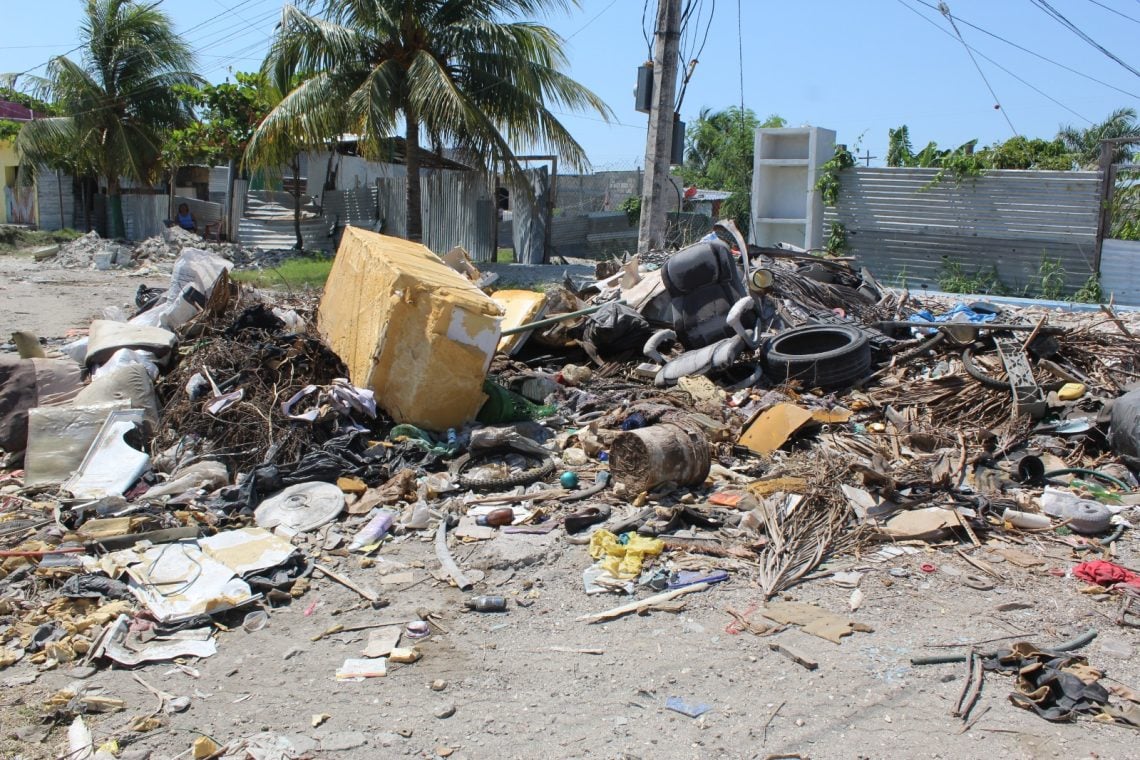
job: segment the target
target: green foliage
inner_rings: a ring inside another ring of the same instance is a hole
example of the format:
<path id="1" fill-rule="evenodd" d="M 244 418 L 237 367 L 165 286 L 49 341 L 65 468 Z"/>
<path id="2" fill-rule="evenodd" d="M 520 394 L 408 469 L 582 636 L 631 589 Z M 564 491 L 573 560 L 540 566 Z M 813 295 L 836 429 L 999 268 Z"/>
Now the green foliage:
<path id="1" fill-rule="evenodd" d="M 909 135 L 909 129 L 906 125 L 902 125 L 896 129 L 888 129 L 888 136 L 889 141 L 886 162 L 887 167 L 899 167 L 910 166 L 913 159 L 913 150 Z"/>
<path id="2" fill-rule="evenodd" d="M 234 280 L 263 288 L 291 289 L 299 287 L 310 288 L 321 288 L 325 284 L 332 267 L 332 259 L 324 256 L 299 256 L 287 259 L 276 267 L 271 268 L 233 271 L 232 276 Z"/>
<path id="3" fill-rule="evenodd" d="M 983 267 L 976 270 L 971 274 L 967 274 L 961 262 L 955 262 L 944 256 L 938 276 L 939 288 L 943 291 L 950 293 L 1007 295 L 1011 294 L 1011 289 L 1001 281 L 995 266 Z"/>
<path id="4" fill-rule="evenodd" d="M 34 97 L 49 100 L 61 115 L 29 122 L 20 131 L 16 147 L 29 170 L 42 163 L 78 174 L 96 174 L 106 179 L 111 211 L 111 237 L 122 237 L 125 231 L 121 208 L 120 176 L 147 182 L 155 180 L 161 168 L 161 147 L 168 132 L 188 124 L 193 115 L 174 90 L 175 85 L 196 85 L 202 81 L 190 70 L 194 61 L 189 47 L 174 31 L 171 18 L 154 4 L 133 3 L 128 0 L 88 0 L 78 35 L 83 53 L 79 63 L 60 55 L 49 62 L 45 77 L 30 77 Z"/>
<path id="5" fill-rule="evenodd" d="M 198 120 L 183 128 L 174 130 L 168 136 L 163 153 L 165 162 L 173 166 L 194 163 L 213 165 L 222 164 L 242 157 L 257 126 L 273 106 L 265 76 L 259 73 L 238 72 L 235 76 L 236 82 L 201 86 L 177 85 L 174 91 L 197 110 Z"/>
<path id="6" fill-rule="evenodd" d="M 1111 221 L 1109 238 L 1125 240 L 1140 240 L 1140 172 L 1133 170 L 1121 170 L 1117 173 L 1115 191 L 1113 197 L 1110 217 Z"/>
<path id="7" fill-rule="evenodd" d="M 1021 136 L 1017 136 L 984 148 L 979 154 L 983 159 L 987 168 L 1000 169 L 1032 169 L 1066 171 L 1071 170 L 1074 162 L 1073 155 L 1059 137 L 1049 141 L 1038 138 L 1031 139 Z"/>
<path id="8" fill-rule="evenodd" d="M 743 235 L 747 236 L 750 230 L 751 210 L 751 196 L 750 191 L 736 191 L 721 203 L 721 218 L 732 218 Z"/>
<path id="9" fill-rule="evenodd" d="M 1086 168 L 1096 168 L 1099 163 L 1102 140 L 1140 136 L 1140 125 L 1137 121 L 1137 112 L 1133 107 L 1115 109 L 1104 121 L 1085 128 L 1066 126 L 1059 131 L 1058 137 L 1073 156 L 1077 165 Z M 1115 149 L 1112 159 L 1114 164 L 1129 161 L 1135 149 L 1135 145 L 1120 145 Z"/>
<path id="10" fill-rule="evenodd" d="M 984 175 L 984 171 L 987 167 L 984 158 L 977 154 L 966 152 L 961 148 L 952 151 L 948 151 L 934 157 L 931 165 L 938 166 L 938 170 L 927 187 L 935 186 L 948 179 L 953 179 L 956 185 L 960 185 L 965 179 L 975 179 Z M 928 147 L 935 146 L 932 142 Z M 972 147 L 974 143 L 966 144 Z"/>
<path id="11" fill-rule="evenodd" d="M 908 267 L 904 264 L 894 280 L 896 287 L 905 290 L 908 286 Z"/>
<path id="12" fill-rule="evenodd" d="M 418 176 L 420 135 L 426 135 L 433 147 L 454 146 L 471 161 L 486 168 L 498 167 L 510 175 L 522 171 L 512 146 L 523 146 L 559 155 L 559 163 L 578 171 L 588 166 L 586 153 L 550 108 L 560 111 L 591 110 L 608 120 L 612 112 L 600 97 L 572 79 L 564 70 L 567 63 L 560 38 L 552 29 L 532 19 L 565 4 L 560 0 L 496 0 L 492 2 L 409 2 L 405 0 L 324 0 L 318 4 L 301 3 L 315 14 L 287 3 L 262 71 L 272 78 L 282 69 L 300 73 L 300 79 L 257 126 L 246 155 L 260 162 L 273 155 L 282 137 L 314 145 L 342 132 L 358 133 L 363 155 L 376 158 L 387 149 L 389 137 L 402 127 L 408 176 Z M 420 196 L 418 183 L 408 182 L 408 237 L 420 237 Z"/>
<path id="13" fill-rule="evenodd" d="M 1100 277 L 1099 273 L 1092 273 L 1088 278 L 1084 284 L 1072 295 L 1070 300 L 1080 303 L 1103 303 L 1105 300 L 1105 294 L 1100 282 Z"/>
<path id="14" fill-rule="evenodd" d="M 733 219 L 745 235 L 749 227 L 755 132 L 758 127 L 775 128 L 786 126 L 786 120 L 776 115 L 771 115 L 761 122 L 752 110 L 732 106 L 720 111 L 703 108 L 697 120 L 687 127 L 685 161 L 677 172 L 685 184 L 707 189 L 727 191 L 733 194 L 722 203 L 722 215 Z"/>
<path id="15" fill-rule="evenodd" d="M 894 167 L 922 167 L 940 169 L 930 184 L 935 185 L 949 179 L 959 183 L 966 179 L 982 176 L 989 169 L 1004 169 L 1071 170 L 1078 159 L 1060 136 L 1052 140 L 1019 136 L 978 149 L 976 139 L 953 149 L 940 150 L 935 142 L 930 142 L 918 153 L 913 152 L 907 126 L 903 126 L 889 130 L 887 165 Z"/>
<path id="16" fill-rule="evenodd" d="M 838 222 L 832 222 L 830 226 L 828 236 L 825 242 L 825 248 L 828 253 L 832 255 L 840 255 L 848 249 L 847 232 L 845 225 Z"/>
<path id="17" fill-rule="evenodd" d="M 1043 253 L 1038 272 L 1039 282 L 1039 297 L 1051 300 L 1059 300 L 1064 296 L 1065 282 L 1064 278 L 1066 273 L 1060 259 L 1050 260 Z"/>
<path id="18" fill-rule="evenodd" d="M 845 145 L 840 144 L 835 147 L 834 156 L 820 166 L 820 175 L 816 183 L 816 189 L 820 190 L 822 199 L 825 205 L 835 206 L 838 201 L 840 186 L 839 172 L 855 165 L 855 158 Z"/>
<path id="19" fill-rule="evenodd" d="M 630 226 L 637 226 L 640 222 L 642 204 L 642 200 L 640 196 L 630 196 L 619 205 L 619 209 L 625 213 Z"/>
<path id="20" fill-rule="evenodd" d="M 954 149 L 940 150 L 935 142 L 931 141 L 917 154 L 913 150 L 907 125 L 903 125 L 895 129 L 890 129 L 888 133 L 889 141 L 887 156 L 887 165 L 891 167 L 939 168 L 929 186 L 934 186 L 949 178 L 953 178 L 957 184 L 967 178 L 981 176 L 986 168 L 995 168 L 988 164 L 986 156 L 975 152 L 976 140 L 972 140 Z"/>
<path id="21" fill-rule="evenodd" d="M 5 253 L 44 246 L 56 243 L 65 243 L 75 239 L 84 234 L 71 229 L 65 229 L 49 231 L 39 230 L 31 230 L 14 226 L 0 226 L 0 253 Z"/>
<path id="22" fill-rule="evenodd" d="M 1035 279 L 1016 292 L 1000 279 L 996 266 L 981 267 L 969 274 L 962 264 L 943 257 L 938 277 L 939 288 L 945 292 L 969 294 L 1010 295 L 1029 298 L 1040 298 L 1058 301 L 1065 300 L 1066 272 L 1059 259 L 1049 259 L 1043 253 Z M 1067 301 L 1097 303 L 1103 300 L 1104 294 L 1100 284 L 1098 274 L 1092 274 L 1081 287 Z"/>
<path id="23" fill-rule="evenodd" d="M 58 108 L 51 104 L 41 99 L 7 86 L 0 86 L 0 99 L 21 105 L 35 112 L 39 115 L 58 115 Z M 0 119 L 0 141 L 15 139 L 24 123 L 20 121 Z"/>
<path id="24" fill-rule="evenodd" d="M 4 100 L 21 105 L 41 115 L 52 116 L 61 115 L 60 110 L 57 105 L 36 97 L 28 93 L 22 92 L 9 86 L 0 86 L 0 100 Z"/>

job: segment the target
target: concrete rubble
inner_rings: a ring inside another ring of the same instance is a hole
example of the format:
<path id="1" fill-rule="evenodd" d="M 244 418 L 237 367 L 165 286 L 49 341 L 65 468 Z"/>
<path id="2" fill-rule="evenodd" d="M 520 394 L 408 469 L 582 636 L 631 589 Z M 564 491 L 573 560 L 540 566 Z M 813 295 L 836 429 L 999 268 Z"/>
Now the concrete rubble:
<path id="1" fill-rule="evenodd" d="M 793 249 L 748 247 L 730 222 L 680 252 L 599 264 L 597 272 L 525 298 L 496 290 L 463 254 L 442 260 L 421 246 L 349 227 L 324 293 L 254 291 L 229 279 L 239 249 L 178 235 L 145 241 L 124 254 L 93 233 L 61 247 L 51 266 L 94 268 L 115 249 L 114 266 L 173 261 L 174 286 L 126 321 L 97 320 L 79 340 L 46 342 L 46 358 L 0 358 L 0 679 L 30 679 L 49 673 L 131 667 L 160 705 L 154 709 L 75 683 L 32 704 L 56 743 L 133 742 L 205 696 L 177 703 L 149 668 L 192 670 L 286 621 L 309 626 L 282 659 L 325 649 L 321 676 L 344 688 L 413 678 L 447 690 L 443 662 L 468 620 L 557 620 L 563 630 L 608 623 L 605 647 L 547 647 L 562 654 L 616 652 L 664 616 L 683 616 L 686 630 L 737 636 L 787 672 L 824 671 L 854 650 L 883 646 L 877 588 L 932 596 L 934 586 L 981 595 L 1043 586 L 1061 609 L 1072 600 L 1095 604 L 1093 618 L 1051 613 L 1000 641 L 979 642 L 967 618 L 950 646 L 898 654 L 892 668 L 967 670 L 952 718 L 968 730 L 984 693 L 1009 693 L 985 711 L 1026 711 L 1053 722 L 1096 721 L 1140 727 L 1135 691 L 1116 688 L 1102 653 L 1083 653 L 1099 635 L 1133 649 L 1140 618 L 1136 525 L 1140 517 L 1140 317 L 1108 307 L 1081 312 L 1043 304 L 926 297 L 886 287 L 865 269 Z M 411 742 L 394 724 L 374 733 L 315 711 L 307 736 L 253 732 L 174 739 L 203 757 L 299 757 Z M 725 709 L 713 693 L 685 697 L 645 692 L 659 708 L 701 722 Z M 546 607 L 536 568 L 573 566 L 570 601 Z M 438 723 L 468 708 L 450 699 L 431 702 Z M 50 394 L 44 372 L 53 362 L 68 366 Z M 335 615 L 324 604 L 332 588 L 345 600 Z M 810 589 L 839 591 L 829 604 Z"/>

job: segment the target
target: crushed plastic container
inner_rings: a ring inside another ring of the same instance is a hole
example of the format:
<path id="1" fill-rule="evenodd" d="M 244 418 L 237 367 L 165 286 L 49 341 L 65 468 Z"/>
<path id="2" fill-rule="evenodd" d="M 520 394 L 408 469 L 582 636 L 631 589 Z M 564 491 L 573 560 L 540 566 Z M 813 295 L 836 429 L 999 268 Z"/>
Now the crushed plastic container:
<path id="1" fill-rule="evenodd" d="M 486 399 L 482 385 L 500 337 L 501 308 L 466 278 L 454 271 L 423 245 L 350 227 L 345 230 L 318 311 L 318 331 L 348 367 L 353 384 L 374 390 L 377 402 L 395 421 L 439 432 L 472 421 Z"/>

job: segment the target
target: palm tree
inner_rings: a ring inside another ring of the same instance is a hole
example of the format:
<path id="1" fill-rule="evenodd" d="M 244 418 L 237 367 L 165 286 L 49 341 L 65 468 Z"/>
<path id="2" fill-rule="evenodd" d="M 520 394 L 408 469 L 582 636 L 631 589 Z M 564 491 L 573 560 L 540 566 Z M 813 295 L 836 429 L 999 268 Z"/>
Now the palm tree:
<path id="1" fill-rule="evenodd" d="M 407 176 L 407 235 L 412 240 L 421 238 L 419 169 L 421 134 L 438 150 L 451 144 L 485 168 L 501 164 L 508 175 L 520 170 L 512 146 L 541 148 L 558 153 L 562 163 L 578 170 L 588 165 L 584 151 L 548 107 L 594 110 L 608 121 L 610 110 L 599 97 L 561 72 L 566 63 L 559 36 L 545 25 L 523 19 L 553 7 L 576 5 L 576 0 L 323 0 L 318 14 L 308 14 L 289 4 L 284 7 L 281 25 L 265 64 L 269 70 L 285 61 L 297 71 L 310 72 L 261 123 L 250 144 L 253 152 L 282 135 L 298 134 L 311 144 L 346 130 L 360 136 L 363 153 L 379 158 L 388 137 L 403 127 Z"/>
<path id="2" fill-rule="evenodd" d="M 278 131 L 271 140 L 260 140 L 255 144 L 252 138 L 246 148 L 242 161 L 243 170 L 252 171 L 256 170 L 270 176 L 278 176 L 283 167 L 290 170 L 292 178 L 291 193 L 294 203 L 294 216 L 295 250 L 303 250 L 304 243 L 301 229 L 302 201 L 301 185 L 299 181 L 300 167 L 300 153 L 309 148 L 316 147 L 317 143 L 306 142 L 303 131 L 296 126 Z M 259 107 L 267 110 L 277 107 L 300 79 L 290 61 L 280 59 L 275 66 L 262 70 L 251 83 L 255 90 L 254 97 Z"/>
<path id="3" fill-rule="evenodd" d="M 1137 112 L 1134 108 L 1126 107 L 1115 110 L 1103 121 L 1085 128 L 1069 126 L 1062 127 L 1057 136 L 1074 155 L 1078 165 L 1087 168 L 1096 168 L 1099 163 L 1102 140 L 1106 139 L 1123 138 L 1136 138 L 1140 141 L 1140 126 L 1137 122 Z M 1121 163 L 1131 159 L 1133 147 L 1127 144 L 1120 144 L 1113 151 L 1112 163 Z"/>
<path id="4" fill-rule="evenodd" d="M 140 5 L 132 0 L 88 0 L 79 32 L 82 54 L 80 63 L 63 56 L 50 60 L 45 77 L 33 77 L 33 91 L 57 105 L 65 115 L 28 122 L 17 137 L 17 148 L 26 166 L 70 164 L 89 168 L 106 180 L 112 237 L 125 236 L 120 177 L 150 183 L 160 168 L 164 133 L 190 121 L 193 115 L 172 88 L 178 84 L 197 85 L 203 81 L 191 71 L 193 59 L 189 48 L 173 30 L 171 19 L 153 4 Z"/>

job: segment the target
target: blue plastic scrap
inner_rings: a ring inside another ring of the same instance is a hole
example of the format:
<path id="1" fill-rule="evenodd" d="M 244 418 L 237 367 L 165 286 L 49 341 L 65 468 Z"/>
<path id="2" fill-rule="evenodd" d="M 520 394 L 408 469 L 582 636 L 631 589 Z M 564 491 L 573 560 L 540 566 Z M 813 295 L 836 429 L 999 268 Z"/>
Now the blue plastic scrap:
<path id="1" fill-rule="evenodd" d="M 667 585 L 667 589 L 675 589 L 697 584 L 698 583 L 707 583 L 712 584 L 722 582 L 728 580 L 728 573 L 723 570 L 718 570 L 710 573 L 705 573 L 694 571 L 680 571 L 673 574 L 670 578 Z"/>
<path id="2" fill-rule="evenodd" d="M 985 323 L 994 321 L 997 315 L 975 311 L 965 304 L 959 303 L 949 311 L 943 314 L 936 316 L 928 310 L 921 310 L 909 317 L 909 321 L 930 322 L 940 322 L 963 321 L 958 315 L 965 315 L 965 321 L 973 323 Z"/>
<path id="3" fill-rule="evenodd" d="M 928 310 L 923 309 L 908 317 L 908 321 L 919 322 L 953 322 L 986 323 L 994 321 L 997 315 L 992 313 L 975 311 L 963 303 L 959 303 L 949 311 L 937 316 Z M 913 328 L 914 333 L 920 335 L 929 335 L 935 333 L 935 328 Z"/>
<path id="4" fill-rule="evenodd" d="M 666 701 L 666 708 L 684 715 L 691 718 L 697 718 L 711 710 L 712 706 L 705 703 L 695 703 L 691 704 L 686 702 L 680 697 L 668 697 Z"/>

